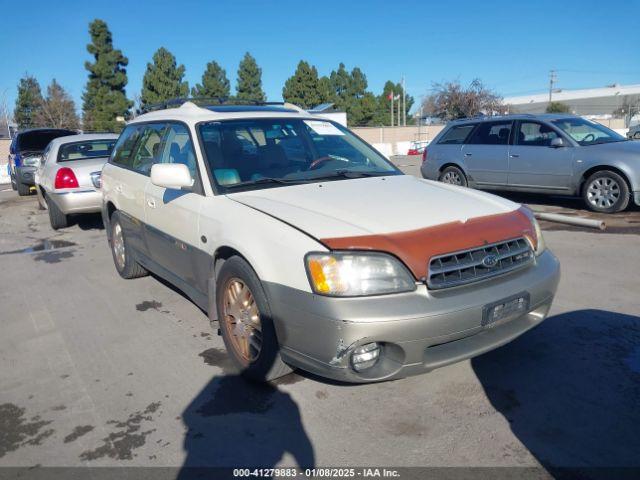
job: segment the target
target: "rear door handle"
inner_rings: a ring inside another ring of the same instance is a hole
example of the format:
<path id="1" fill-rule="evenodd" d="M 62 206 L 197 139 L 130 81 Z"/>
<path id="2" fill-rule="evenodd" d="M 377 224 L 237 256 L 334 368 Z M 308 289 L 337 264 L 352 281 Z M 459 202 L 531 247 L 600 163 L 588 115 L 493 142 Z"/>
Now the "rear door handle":
<path id="1" fill-rule="evenodd" d="M 472 153 L 465 153 L 464 155 L 465 157 L 469 157 L 472 156 Z"/>
<path id="2" fill-rule="evenodd" d="M 151 208 L 155 208 L 156 206 L 155 200 L 150 198 L 148 199 L 147 200 L 147 205 Z"/>
<path id="3" fill-rule="evenodd" d="M 510 154 L 510 157 L 513 158 L 519 158 L 519 154 Z"/>

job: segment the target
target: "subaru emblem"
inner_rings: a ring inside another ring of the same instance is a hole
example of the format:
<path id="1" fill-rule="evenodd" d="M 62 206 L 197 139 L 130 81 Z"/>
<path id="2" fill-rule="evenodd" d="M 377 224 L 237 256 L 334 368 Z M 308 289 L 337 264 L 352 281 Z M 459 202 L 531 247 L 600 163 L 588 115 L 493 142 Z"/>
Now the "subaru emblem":
<path id="1" fill-rule="evenodd" d="M 482 260 L 482 265 L 488 268 L 490 268 L 495 267 L 498 263 L 498 256 L 494 254 L 490 254 L 485 256 Z"/>

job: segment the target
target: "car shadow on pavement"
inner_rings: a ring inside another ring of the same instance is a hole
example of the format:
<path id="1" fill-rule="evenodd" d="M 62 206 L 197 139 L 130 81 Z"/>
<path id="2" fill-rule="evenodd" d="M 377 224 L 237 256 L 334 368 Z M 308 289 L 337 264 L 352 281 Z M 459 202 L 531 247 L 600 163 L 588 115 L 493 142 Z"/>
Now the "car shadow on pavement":
<path id="1" fill-rule="evenodd" d="M 254 383 L 237 374 L 228 374 L 213 378 L 184 410 L 182 418 L 187 430 L 183 444 L 187 456 L 178 476 L 180 480 L 195 478 L 211 478 L 211 467 L 274 468 L 287 451 L 300 468 L 314 467 L 315 462 L 313 446 L 302 424 L 298 406 L 288 393 L 279 389 L 274 383 Z"/>
<path id="2" fill-rule="evenodd" d="M 574 475 L 575 471 L 565 471 L 565 467 L 582 469 L 581 478 L 608 476 L 611 471 L 592 471 L 592 467 L 640 467 L 640 406 L 640 317 L 601 310 L 578 310 L 550 317 L 537 328 L 501 348 L 472 360 L 472 366 L 494 408 L 504 416 L 516 437 L 551 475 L 561 477 Z"/>
<path id="3" fill-rule="evenodd" d="M 104 230 L 104 225 L 102 219 L 101 214 L 86 214 L 71 216 L 71 224 L 75 224 L 82 230 Z"/>

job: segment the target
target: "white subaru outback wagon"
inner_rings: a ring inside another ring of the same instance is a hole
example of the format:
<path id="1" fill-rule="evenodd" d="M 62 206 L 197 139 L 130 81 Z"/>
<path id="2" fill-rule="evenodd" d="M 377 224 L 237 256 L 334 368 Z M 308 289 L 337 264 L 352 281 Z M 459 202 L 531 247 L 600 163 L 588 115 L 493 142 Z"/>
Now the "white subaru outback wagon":
<path id="1" fill-rule="evenodd" d="M 139 277 L 151 271 L 180 288 L 217 323 L 230 357 L 248 377 L 267 380 L 286 374 L 294 366 L 326 377 L 351 382 L 379 381 L 420 373 L 486 352 L 508 342 L 543 321 L 549 310 L 559 281 L 559 263 L 546 246 L 532 213 L 519 205 L 490 194 L 404 175 L 378 152 L 341 125 L 313 115 L 290 104 L 200 105 L 187 101 L 178 108 L 158 110 L 139 116 L 124 128 L 102 173 L 103 216 L 117 272 L 124 278 Z"/>

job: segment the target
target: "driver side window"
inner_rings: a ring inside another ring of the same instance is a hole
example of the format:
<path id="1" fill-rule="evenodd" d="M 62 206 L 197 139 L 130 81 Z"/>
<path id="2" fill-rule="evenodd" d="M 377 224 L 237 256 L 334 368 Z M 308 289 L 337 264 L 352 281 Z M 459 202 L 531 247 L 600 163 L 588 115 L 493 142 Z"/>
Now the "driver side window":
<path id="1" fill-rule="evenodd" d="M 517 139 L 517 145 L 526 146 L 540 146 L 545 147 L 550 146 L 552 140 L 560 136 L 549 126 L 536 122 L 520 122 Z"/>

